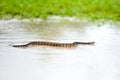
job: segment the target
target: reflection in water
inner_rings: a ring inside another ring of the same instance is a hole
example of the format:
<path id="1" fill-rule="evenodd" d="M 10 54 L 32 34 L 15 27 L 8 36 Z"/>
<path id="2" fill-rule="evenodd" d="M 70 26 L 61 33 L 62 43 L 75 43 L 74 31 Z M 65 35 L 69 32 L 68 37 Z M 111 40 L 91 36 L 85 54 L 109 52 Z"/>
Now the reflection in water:
<path id="1" fill-rule="evenodd" d="M 85 22 L 53 22 L 45 21 L 37 23 L 22 22 L 18 22 L 10 20 L 6 21 L 0 21 L 0 74 L 0 80 L 53 80 L 104 80 L 119 80 L 120 78 L 120 47 L 120 42 L 119 44 L 120 38 L 120 30 L 119 25 L 114 25 L 104 24 L 100 26 L 99 27 L 94 24 L 89 23 Z M 31 41 L 37 41 L 39 40 L 45 41 L 64 42 L 85 41 L 95 41 L 97 45 L 93 46 L 78 46 L 77 48 L 69 49 L 63 48 L 47 47 L 43 46 L 35 47 L 31 47 L 23 49 L 19 48 L 14 48 L 8 45 L 12 43 L 17 44 L 22 44 L 27 43 Z"/>

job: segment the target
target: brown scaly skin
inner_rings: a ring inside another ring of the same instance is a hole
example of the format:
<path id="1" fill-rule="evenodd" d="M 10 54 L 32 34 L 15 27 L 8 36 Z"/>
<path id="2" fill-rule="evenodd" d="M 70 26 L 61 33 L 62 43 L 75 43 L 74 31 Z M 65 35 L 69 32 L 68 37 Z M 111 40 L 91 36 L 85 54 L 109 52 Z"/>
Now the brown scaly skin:
<path id="1" fill-rule="evenodd" d="M 50 42 L 38 41 L 34 41 L 36 42 L 31 42 L 27 44 L 21 45 L 13 45 L 13 47 L 17 47 L 24 48 L 29 46 L 40 45 L 47 46 L 60 47 L 69 47 L 67 48 L 72 47 L 77 47 L 79 45 L 94 45 L 95 42 L 80 42 L 66 43 L 60 43 Z"/>

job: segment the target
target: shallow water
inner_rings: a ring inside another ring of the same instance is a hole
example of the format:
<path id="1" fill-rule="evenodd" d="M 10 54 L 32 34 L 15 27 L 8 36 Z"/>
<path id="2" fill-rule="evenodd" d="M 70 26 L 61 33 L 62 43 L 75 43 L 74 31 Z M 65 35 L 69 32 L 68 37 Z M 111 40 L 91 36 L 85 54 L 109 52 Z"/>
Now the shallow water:
<path id="1" fill-rule="evenodd" d="M 118 24 L 110 24 L 106 23 L 101 25 L 97 25 L 92 23 L 84 22 L 86 21 L 74 22 L 64 21 L 62 22 L 48 21 L 34 22 L 36 23 L 20 21 L 12 20 L 1 20 L 0 23 L 0 80 L 120 80 L 120 29 L 120 25 Z M 9 45 L 16 44 L 24 44 L 29 42 L 32 41 L 45 41 L 64 42 L 85 41 L 94 41 L 96 42 L 95 46 L 79 46 L 76 48 L 70 49 L 62 48 L 48 47 L 44 46 L 30 47 L 24 49 L 18 48 L 14 48 Z"/>

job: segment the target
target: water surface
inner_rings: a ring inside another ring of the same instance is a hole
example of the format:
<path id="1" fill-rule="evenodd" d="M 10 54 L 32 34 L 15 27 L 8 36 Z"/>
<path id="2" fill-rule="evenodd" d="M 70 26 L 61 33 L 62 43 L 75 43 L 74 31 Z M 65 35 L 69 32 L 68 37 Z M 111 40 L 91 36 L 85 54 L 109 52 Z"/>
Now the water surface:
<path id="1" fill-rule="evenodd" d="M 50 21 L 32 22 L 28 22 L 12 20 L 1 20 L 0 23 L 0 80 L 120 80 L 120 29 L 120 25 L 118 24 L 110 24 L 106 23 L 98 26 L 94 23 L 89 23 L 85 21 L 74 22 L 64 21 L 60 22 Z M 64 42 L 85 41 L 94 41 L 96 42 L 95 46 L 79 46 L 76 48 L 70 49 L 41 46 L 37 47 L 31 47 L 23 49 L 10 46 L 12 44 L 24 44 L 29 42 L 31 41 L 43 41 Z"/>

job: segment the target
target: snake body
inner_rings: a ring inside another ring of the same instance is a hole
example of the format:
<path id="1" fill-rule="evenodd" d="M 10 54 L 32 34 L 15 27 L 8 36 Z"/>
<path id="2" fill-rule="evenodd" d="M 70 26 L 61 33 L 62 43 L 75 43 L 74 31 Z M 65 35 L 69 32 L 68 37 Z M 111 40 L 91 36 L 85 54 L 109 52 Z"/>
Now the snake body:
<path id="1" fill-rule="evenodd" d="M 26 44 L 22 45 L 13 45 L 13 47 L 18 47 L 23 48 L 36 45 L 40 45 L 47 46 L 60 47 L 69 47 L 67 48 L 72 47 L 77 47 L 79 45 L 94 45 L 95 42 L 80 42 L 66 43 L 62 43 L 52 42 L 38 41 L 33 41 L 35 42 L 30 42 Z"/>

